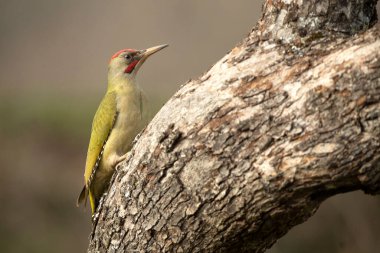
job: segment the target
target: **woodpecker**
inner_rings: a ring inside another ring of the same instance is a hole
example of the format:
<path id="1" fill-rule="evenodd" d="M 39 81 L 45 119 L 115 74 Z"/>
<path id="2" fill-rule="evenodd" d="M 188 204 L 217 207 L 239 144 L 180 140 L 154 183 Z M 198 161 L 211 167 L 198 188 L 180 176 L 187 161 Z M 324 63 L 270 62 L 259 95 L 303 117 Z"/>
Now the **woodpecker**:
<path id="1" fill-rule="evenodd" d="M 85 168 L 84 179 L 84 186 L 77 200 L 77 206 L 81 203 L 86 204 L 88 195 L 93 215 L 101 197 L 107 188 L 110 180 L 117 164 L 125 159 L 127 152 L 131 149 L 134 138 L 145 126 L 149 119 L 149 111 L 147 101 L 145 95 L 136 82 L 136 75 L 139 69 L 148 57 L 169 45 L 161 45 L 142 50 L 128 49 L 124 49 L 117 52 L 111 57 L 108 68 L 108 84 L 106 93 L 101 102 L 97 110 L 92 123 L 92 127 Z"/>

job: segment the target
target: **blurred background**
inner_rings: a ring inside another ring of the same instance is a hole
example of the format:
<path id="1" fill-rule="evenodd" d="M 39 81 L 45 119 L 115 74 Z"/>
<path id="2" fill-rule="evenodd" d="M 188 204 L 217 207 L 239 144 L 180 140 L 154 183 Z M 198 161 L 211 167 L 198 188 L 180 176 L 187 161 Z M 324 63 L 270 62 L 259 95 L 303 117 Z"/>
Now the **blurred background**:
<path id="1" fill-rule="evenodd" d="M 89 1 L 18 0 L 10 1 L 0 0 L 0 136 L 2 147 L 0 155 L 0 252 L 85 252 L 91 227 L 90 212 L 74 206 L 82 186 L 84 165 L 92 118 L 106 87 L 107 64 L 111 55 L 124 47 L 141 49 L 168 42 L 170 47 L 150 58 L 139 73 L 139 82 L 149 96 L 157 111 L 174 92 L 188 79 L 197 77 L 225 54 L 247 34 L 259 18 L 262 1 L 243 0 L 235 1 L 224 0 L 162 1 L 93 0 Z M 376 252 L 380 247 L 380 198 L 368 196 L 361 193 L 349 193 L 329 199 L 309 221 L 296 227 L 277 243 L 269 252 L 273 253 L 286 252 Z"/>

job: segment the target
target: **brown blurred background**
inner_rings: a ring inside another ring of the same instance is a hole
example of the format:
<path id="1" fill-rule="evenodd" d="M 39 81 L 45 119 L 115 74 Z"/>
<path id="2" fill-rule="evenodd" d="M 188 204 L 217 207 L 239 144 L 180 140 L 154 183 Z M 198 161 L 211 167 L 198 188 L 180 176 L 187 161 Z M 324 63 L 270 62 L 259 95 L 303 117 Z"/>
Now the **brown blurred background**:
<path id="1" fill-rule="evenodd" d="M 90 230 L 90 213 L 74 206 L 81 187 L 84 164 L 92 117 L 105 90 L 107 65 L 110 56 L 116 51 L 125 47 L 141 49 L 168 42 L 170 47 L 151 58 L 144 66 L 139 74 L 139 80 L 157 110 L 187 79 L 196 77 L 206 70 L 246 35 L 259 18 L 262 1 L 243 0 L 237 1 L 221 0 L 165 1 L 143 0 L 137 1 L 115 0 L 111 1 L 97 0 L 86 1 L 20 0 L 10 1 L 0 0 L 0 136 L 2 148 L 0 154 L 0 252 L 85 252 Z M 295 228 L 271 249 L 271 253 L 286 252 L 377 252 L 380 248 L 380 198 L 368 196 L 361 193 L 351 193 L 335 197 L 325 202 L 315 216 L 306 223 Z"/>

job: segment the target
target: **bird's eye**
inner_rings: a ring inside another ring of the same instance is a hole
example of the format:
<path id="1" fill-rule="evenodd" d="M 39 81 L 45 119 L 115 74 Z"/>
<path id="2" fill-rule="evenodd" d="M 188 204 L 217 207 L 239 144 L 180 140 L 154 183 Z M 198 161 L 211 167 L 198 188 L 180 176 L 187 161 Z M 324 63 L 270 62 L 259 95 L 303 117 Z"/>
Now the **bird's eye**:
<path id="1" fill-rule="evenodd" d="M 127 54 L 123 57 L 127 60 L 131 60 L 132 56 L 129 54 Z"/>

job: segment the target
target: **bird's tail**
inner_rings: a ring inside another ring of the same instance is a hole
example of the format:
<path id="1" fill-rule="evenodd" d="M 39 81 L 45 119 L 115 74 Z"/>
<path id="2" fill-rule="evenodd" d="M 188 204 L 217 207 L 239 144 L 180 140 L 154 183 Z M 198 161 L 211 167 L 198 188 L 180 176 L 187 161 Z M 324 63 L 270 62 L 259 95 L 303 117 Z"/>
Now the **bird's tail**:
<path id="1" fill-rule="evenodd" d="M 80 204 L 84 204 L 85 208 L 86 207 L 87 199 L 87 197 L 89 197 L 90 207 L 91 205 L 92 214 L 94 214 L 97 206 L 95 198 L 91 191 L 85 186 L 84 186 L 77 200 L 77 206 L 78 208 Z"/>
<path id="2" fill-rule="evenodd" d="M 77 200 L 77 206 L 78 208 L 80 204 L 84 204 L 85 207 L 86 205 L 88 193 L 88 191 L 86 187 L 86 186 L 84 186 Z"/>
<path id="3" fill-rule="evenodd" d="M 90 206 L 91 206 L 92 213 L 93 215 L 96 209 L 96 201 L 94 195 L 90 192 L 92 191 L 88 190 L 86 186 L 84 186 L 77 200 L 77 206 L 79 207 L 80 204 L 84 204 L 85 208 L 86 207 L 87 201 L 87 197 L 89 197 Z"/>

